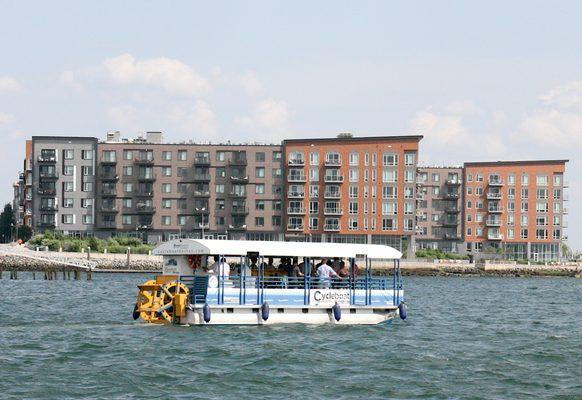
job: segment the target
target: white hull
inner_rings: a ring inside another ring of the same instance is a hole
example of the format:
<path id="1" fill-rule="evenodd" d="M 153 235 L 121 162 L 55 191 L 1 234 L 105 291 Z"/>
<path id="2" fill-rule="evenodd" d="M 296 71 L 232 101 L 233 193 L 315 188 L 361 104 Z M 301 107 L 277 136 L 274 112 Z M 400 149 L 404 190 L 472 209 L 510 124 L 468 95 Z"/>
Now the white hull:
<path id="1" fill-rule="evenodd" d="M 398 309 L 393 307 L 385 308 L 360 307 L 342 308 L 340 321 L 336 321 L 331 308 L 315 307 L 305 308 L 289 307 L 281 308 L 271 307 L 267 321 L 262 320 L 261 308 L 256 306 L 211 306 L 210 321 L 205 323 L 203 310 L 202 306 L 187 310 L 187 315 L 179 323 L 193 325 L 261 325 L 284 324 L 323 324 L 346 325 L 374 325 L 383 323 L 393 319 L 398 316 Z"/>

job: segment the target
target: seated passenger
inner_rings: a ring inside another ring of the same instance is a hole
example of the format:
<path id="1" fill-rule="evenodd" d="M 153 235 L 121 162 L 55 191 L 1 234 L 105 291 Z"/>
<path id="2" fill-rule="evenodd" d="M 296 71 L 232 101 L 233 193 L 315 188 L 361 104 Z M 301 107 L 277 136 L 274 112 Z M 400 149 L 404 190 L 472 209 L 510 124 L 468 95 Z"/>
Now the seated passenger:
<path id="1" fill-rule="evenodd" d="M 331 277 L 342 279 L 333 269 L 332 267 L 326 264 L 321 264 L 317 269 L 317 275 L 319 279 L 321 288 L 331 288 Z"/>
<path id="2" fill-rule="evenodd" d="M 220 257 L 216 255 L 212 258 L 214 259 L 214 263 L 208 268 L 208 273 L 213 273 L 225 278 L 227 280 L 230 274 L 230 265 L 227 263 L 225 258 L 220 259 Z"/>
<path id="3" fill-rule="evenodd" d="M 349 268 L 344 261 L 341 261 L 340 264 L 337 274 L 342 278 L 346 278 L 349 277 L 349 272 L 350 274 Z"/>

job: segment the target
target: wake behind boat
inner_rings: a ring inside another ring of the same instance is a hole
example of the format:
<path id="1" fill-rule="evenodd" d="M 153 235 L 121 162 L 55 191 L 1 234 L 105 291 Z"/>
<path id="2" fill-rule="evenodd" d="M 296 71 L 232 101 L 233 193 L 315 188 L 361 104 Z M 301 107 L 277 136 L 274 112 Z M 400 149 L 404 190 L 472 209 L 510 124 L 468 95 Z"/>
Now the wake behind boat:
<path id="1" fill-rule="evenodd" d="M 380 245 L 300 242 L 178 239 L 161 244 L 154 250 L 154 254 L 163 256 L 163 274 L 141 285 L 133 316 L 150 323 L 259 325 L 280 323 L 331 324 L 379 324 L 397 317 L 407 318 L 399 263 L 402 254 L 392 247 Z M 275 277 L 271 267 L 273 258 L 295 261 L 293 269 Z M 378 261 L 393 262 L 392 276 L 373 276 L 372 263 Z M 322 261 L 332 259 L 337 263 L 344 259 L 343 274 L 339 274 Z M 226 260 L 238 260 L 238 270 L 232 272 Z"/>

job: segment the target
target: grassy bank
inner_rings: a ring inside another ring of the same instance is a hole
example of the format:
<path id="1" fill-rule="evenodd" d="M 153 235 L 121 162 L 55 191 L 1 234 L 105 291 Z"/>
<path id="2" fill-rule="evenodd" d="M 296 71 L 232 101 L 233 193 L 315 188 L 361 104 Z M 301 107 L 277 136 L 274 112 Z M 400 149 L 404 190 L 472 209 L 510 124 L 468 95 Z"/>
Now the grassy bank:
<path id="1" fill-rule="evenodd" d="M 80 252 L 84 249 L 90 248 L 92 252 L 102 252 L 106 249 L 108 253 L 125 253 L 129 246 L 133 254 L 146 254 L 153 249 L 153 245 L 143 244 L 141 239 L 129 237 L 112 237 L 106 240 L 99 239 L 94 237 L 89 237 L 81 239 L 52 233 L 44 233 L 46 234 L 36 235 L 28 242 L 31 247 L 40 246 L 47 246 L 52 251 L 59 251 L 59 249 L 68 252 Z"/>

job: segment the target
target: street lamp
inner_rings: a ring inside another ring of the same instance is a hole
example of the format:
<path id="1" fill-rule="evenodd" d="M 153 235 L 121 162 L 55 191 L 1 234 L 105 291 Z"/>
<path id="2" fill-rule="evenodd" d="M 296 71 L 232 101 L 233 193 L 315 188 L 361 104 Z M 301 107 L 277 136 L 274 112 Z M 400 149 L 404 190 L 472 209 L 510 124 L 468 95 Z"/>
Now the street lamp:
<path id="1" fill-rule="evenodd" d="M 200 208 L 196 208 L 196 211 L 201 211 L 201 217 L 202 223 L 199 225 L 202 229 L 202 239 L 204 239 L 204 213 L 206 210 L 206 208 L 204 207 Z"/>

